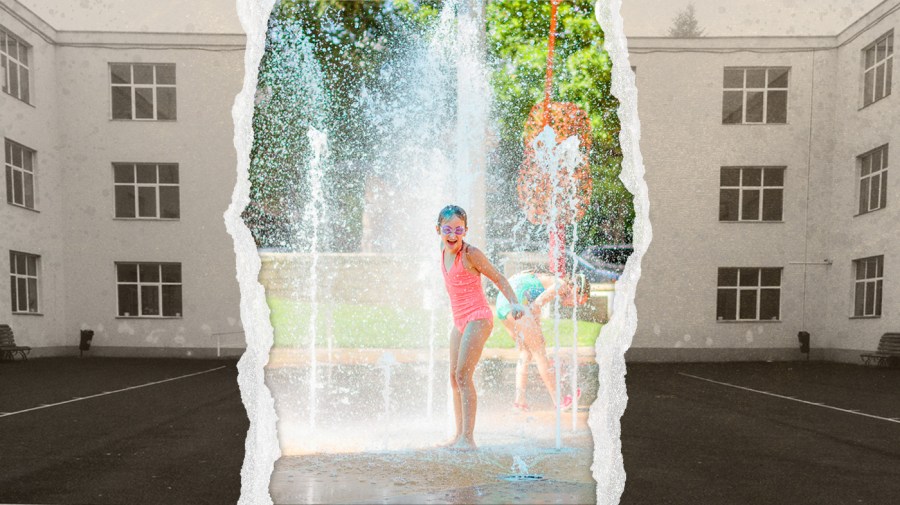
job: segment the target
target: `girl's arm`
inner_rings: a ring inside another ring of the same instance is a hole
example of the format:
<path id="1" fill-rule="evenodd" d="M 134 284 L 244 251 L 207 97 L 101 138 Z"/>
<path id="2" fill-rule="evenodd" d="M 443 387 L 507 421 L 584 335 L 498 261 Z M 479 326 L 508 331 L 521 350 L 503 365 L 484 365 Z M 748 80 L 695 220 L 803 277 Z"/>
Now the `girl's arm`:
<path id="1" fill-rule="evenodd" d="M 545 304 L 554 298 L 565 294 L 569 288 L 568 285 L 554 278 L 553 285 L 545 289 L 532 303 L 537 311 L 539 312 L 543 306 Z"/>
<path id="2" fill-rule="evenodd" d="M 484 253 L 474 247 L 469 246 L 467 250 L 467 256 L 473 267 L 488 278 L 495 284 L 510 303 L 512 308 L 511 313 L 516 320 L 524 313 L 524 307 L 521 306 L 517 297 L 509 282 L 490 262 Z"/>

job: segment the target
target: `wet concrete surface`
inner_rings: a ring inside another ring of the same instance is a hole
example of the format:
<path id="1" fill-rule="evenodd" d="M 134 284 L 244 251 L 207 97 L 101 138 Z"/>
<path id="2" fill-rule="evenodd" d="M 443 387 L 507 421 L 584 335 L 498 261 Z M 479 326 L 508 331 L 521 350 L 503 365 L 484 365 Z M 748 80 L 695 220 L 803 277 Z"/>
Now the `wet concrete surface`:
<path id="1" fill-rule="evenodd" d="M 595 488 L 593 484 L 551 481 L 542 481 L 508 484 L 499 483 L 444 490 L 438 493 L 413 494 L 387 498 L 374 503 L 395 504 L 504 504 L 518 503 L 541 504 L 582 504 L 595 503 Z"/>
<path id="2" fill-rule="evenodd" d="M 278 434 L 283 456 L 276 462 L 269 489 L 275 504 L 332 503 L 595 503 L 595 484 L 590 471 L 594 445 L 587 424 L 587 406 L 596 396 L 597 365 L 583 364 L 577 369 L 582 396 L 573 427 L 573 413 L 565 412 L 561 415 L 560 449 L 556 449 L 556 410 L 533 365 L 530 371 L 528 388 L 529 412 L 513 410 L 514 361 L 486 359 L 480 363 L 475 378 L 479 399 L 475 437 L 480 449 L 469 453 L 435 448 L 453 433 L 453 416 L 449 399 L 449 373 L 446 363 L 399 362 L 388 369 L 371 363 L 318 364 L 314 425 L 310 416 L 310 372 L 306 365 L 286 366 L 283 362 L 267 371 L 266 383 L 273 393 L 279 418 Z M 518 473 L 541 474 L 546 479 L 536 482 L 512 482 L 501 480 L 501 476 Z M 565 377 L 563 392 L 568 391 L 570 377 Z M 567 361 L 560 371 L 572 371 Z"/>
<path id="3" fill-rule="evenodd" d="M 276 464 L 270 484 L 270 492 L 275 503 L 283 505 L 307 503 L 595 503 L 596 488 L 589 469 L 592 459 L 591 439 L 586 431 L 565 435 L 563 449 L 555 450 L 552 440 L 524 441 L 520 444 L 492 445 L 486 436 L 477 452 L 461 452 L 430 448 L 415 450 L 306 455 L 281 458 Z M 533 482 L 510 482 L 500 478 L 515 471 L 516 457 L 527 465 L 529 474 L 541 474 L 545 479 Z"/>

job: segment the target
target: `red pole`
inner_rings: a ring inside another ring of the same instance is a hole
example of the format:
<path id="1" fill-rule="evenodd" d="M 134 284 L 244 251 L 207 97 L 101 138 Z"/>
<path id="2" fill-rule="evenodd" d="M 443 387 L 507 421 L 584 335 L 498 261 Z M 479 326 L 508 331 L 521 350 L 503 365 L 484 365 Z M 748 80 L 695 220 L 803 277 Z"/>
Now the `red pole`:
<path id="1" fill-rule="evenodd" d="M 542 128 L 547 126 L 549 122 L 549 109 L 552 85 L 553 67 L 557 20 L 557 8 L 561 0 L 550 0 L 551 4 L 550 33 L 548 43 L 548 55 L 545 82 L 545 95 L 543 109 L 543 121 Z"/>
<path id="2" fill-rule="evenodd" d="M 551 224 L 549 232 L 549 266 L 552 274 L 565 277 L 565 223 L 559 223 Z"/>
<path id="3" fill-rule="evenodd" d="M 545 92 L 543 108 L 543 120 L 542 129 L 549 124 L 550 112 L 549 111 L 552 87 L 553 67 L 557 22 L 557 9 L 562 0 L 550 0 L 551 5 L 550 20 L 550 30 L 548 42 L 548 53 L 545 82 Z M 556 275 L 563 276 L 565 272 L 565 225 L 561 223 L 552 223 L 549 232 L 549 243 L 550 271 Z"/>

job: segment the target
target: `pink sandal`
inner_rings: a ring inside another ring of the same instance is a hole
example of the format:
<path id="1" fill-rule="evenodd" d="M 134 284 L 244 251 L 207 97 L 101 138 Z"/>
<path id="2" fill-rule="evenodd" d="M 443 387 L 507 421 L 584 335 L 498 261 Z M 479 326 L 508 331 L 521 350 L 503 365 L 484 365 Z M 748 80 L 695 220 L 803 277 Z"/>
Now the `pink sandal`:
<path id="1" fill-rule="evenodd" d="M 572 407 L 574 401 L 571 394 L 564 396 L 562 401 L 561 408 L 563 410 L 567 410 Z M 579 387 L 576 391 L 576 399 L 580 399 L 581 394 L 581 390 Z"/>
<path id="2" fill-rule="evenodd" d="M 513 405 L 515 410 L 521 412 L 527 412 L 530 410 L 529 406 L 525 403 L 520 404 L 514 402 Z"/>

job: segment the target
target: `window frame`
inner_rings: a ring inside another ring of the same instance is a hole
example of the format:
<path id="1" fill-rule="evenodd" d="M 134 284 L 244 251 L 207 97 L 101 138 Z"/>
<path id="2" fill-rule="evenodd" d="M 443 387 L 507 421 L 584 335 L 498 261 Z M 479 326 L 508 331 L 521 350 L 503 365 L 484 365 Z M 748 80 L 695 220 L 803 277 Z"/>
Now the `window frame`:
<path id="1" fill-rule="evenodd" d="M 180 167 L 179 163 L 163 162 L 112 162 L 113 190 L 113 215 L 115 219 L 151 221 L 179 221 L 181 217 L 181 196 Z M 176 207 L 177 215 L 173 217 L 163 217 L 161 206 L 161 188 L 174 188 L 176 192 Z M 133 187 L 132 195 L 134 216 L 127 216 L 119 215 L 119 196 L 118 187 Z M 140 188 L 154 188 L 154 202 L 155 216 L 140 216 Z M 138 166 L 151 166 L 155 166 L 155 182 L 139 182 L 138 171 Z M 160 171 L 163 166 L 174 167 L 176 183 L 166 183 L 160 182 Z M 124 168 L 128 166 L 132 166 L 132 182 L 117 182 L 117 168 Z"/>
<path id="2" fill-rule="evenodd" d="M 716 322 L 780 322 L 782 313 L 784 271 L 783 267 L 719 267 L 717 271 L 716 294 Z M 777 290 L 778 304 L 776 317 L 767 319 L 761 319 L 762 295 L 762 290 Z M 735 291 L 734 319 L 719 316 L 723 309 L 720 305 L 723 290 Z M 755 313 L 754 318 L 741 318 L 741 310 L 742 292 L 755 292 Z M 764 270 L 778 271 L 778 285 L 763 284 L 762 278 Z M 754 285 L 742 285 L 741 273 L 746 270 L 755 270 L 756 281 Z M 722 284 L 723 270 L 736 270 L 735 284 Z"/>
<path id="3" fill-rule="evenodd" d="M 114 263 L 114 272 L 116 284 L 116 318 L 141 318 L 164 319 L 178 319 L 183 318 L 183 274 L 182 264 L 178 262 L 123 261 Z M 135 286 L 135 301 L 138 313 L 134 314 L 122 310 L 121 303 L 123 286 Z M 178 311 L 173 315 L 165 315 L 165 304 L 166 286 L 177 287 L 178 299 Z M 143 288 L 155 288 L 157 299 L 156 314 L 144 313 Z M 163 266 L 178 266 L 178 282 L 164 281 Z M 121 266 L 135 266 L 135 281 L 121 280 L 120 271 Z M 149 269 L 156 266 L 158 281 L 142 280 L 141 277 L 143 268 Z"/>
<path id="4" fill-rule="evenodd" d="M 40 309 L 41 305 L 40 297 L 41 291 L 41 256 L 36 254 L 13 250 L 9 250 L 9 270 L 11 301 L 11 314 L 16 315 L 41 315 Z M 20 281 L 24 281 L 25 301 L 25 309 L 21 310 L 22 303 Z M 18 272 L 18 268 L 20 256 L 25 266 L 25 272 Z M 31 298 L 30 293 L 33 293 L 34 307 L 31 306 Z M 34 268 L 34 272 L 30 272 L 33 263 Z"/>
<path id="5" fill-rule="evenodd" d="M 865 108 L 890 96 L 892 89 L 893 30 L 891 30 L 880 36 L 871 43 L 865 46 L 860 52 L 861 72 L 862 108 Z M 878 86 L 877 78 L 879 67 L 883 66 L 884 70 L 882 83 L 882 90 L 883 94 L 879 97 L 875 97 Z M 878 60 L 878 46 L 881 42 L 885 42 L 885 55 L 882 59 Z M 868 94 L 869 88 L 866 82 L 868 73 L 872 71 L 872 90 L 871 101 Z M 867 61 L 867 55 L 870 50 L 873 51 L 873 61 L 870 66 Z"/>
<path id="6" fill-rule="evenodd" d="M 889 144 L 884 144 L 856 157 L 857 179 L 857 216 L 868 214 L 885 208 L 887 204 L 887 197 L 889 149 Z M 877 177 L 879 185 L 878 206 L 873 208 L 871 202 L 872 181 Z M 877 153 L 880 166 L 877 172 L 872 170 L 872 163 Z M 863 173 L 868 161 L 868 173 Z M 865 210 L 863 201 L 865 197 Z"/>
<path id="7" fill-rule="evenodd" d="M 763 125 L 788 124 L 789 94 L 792 70 L 791 66 L 725 66 L 723 70 L 722 93 L 722 125 Z M 785 122 L 768 122 L 768 104 L 770 91 L 781 91 L 785 92 L 784 113 Z M 725 109 L 727 92 L 742 91 L 741 116 L 741 122 L 730 122 L 726 121 Z M 747 121 L 748 97 L 749 92 L 762 92 L 763 96 L 762 111 L 762 120 L 758 122 L 754 121 Z M 787 70 L 787 84 L 783 87 L 776 87 L 770 86 L 769 72 L 775 70 Z M 765 70 L 763 87 L 747 87 L 748 70 Z M 742 70 L 742 88 L 726 87 L 726 76 L 729 70 Z"/>
<path id="8" fill-rule="evenodd" d="M 851 317 L 863 319 L 882 317 L 884 272 L 884 255 L 877 255 L 852 260 L 853 269 L 852 271 L 853 281 Z M 874 299 L 871 313 L 867 310 L 866 303 L 868 299 L 870 284 L 872 288 L 872 295 Z M 870 265 L 872 265 L 873 275 L 869 276 Z M 863 277 L 860 277 L 860 268 L 864 270 Z M 862 300 L 858 299 L 862 292 Z M 857 312 L 861 307 L 862 313 Z"/>
<path id="9" fill-rule="evenodd" d="M 6 190 L 6 200 L 9 205 L 33 211 L 37 211 L 37 188 L 36 165 L 37 151 L 12 140 L 4 137 L 4 175 Z M 15 150 L 21 150 L 21 166 L 15 164 Z M 22 203 L 15 201 L 17 188 L 21 190 Z M 20 176 L 21 185 L 16 183 L 16 173 Z M 30 195 L 27 181 L 31 180 Z M 30 163 L 32 168 L 28 169 L 26 160 Z M 27 205 L 29 196 L 31 200 L 31 206 Z"/>
<path id="10" fill-rule="evenodd" d="M 109 111 L 109 118 L 113 121 L 155 121 L 172 122 L 177 121 L 177 67 L 175 63 L 130 62 L 108 62 L 108 79 L 110 106 Z M 138 89 L 151 89 L 153 102 L 153 117 L 137 117 L 137 104 L 136 95 Z M 131 112 L 130 117 L 116 117 L 114 88 L 129 88 Z M 159 118 L 159 101 L 158 92 L 159 88 L 169 88 L 173 90 L 173 118 Z M 135 83 L 135 66 L 152 66 L 153 83 Z M 127 65 L 129 69 L 129 83 L 119 83 L 113 82 L 113 67 L 118 65 Z M 157 77 L 158 67 L 172 67 L 173 84 L 160 84 Z"/>
<path id="11" fill-rule="evenodd" d="M 719 213 L 718 220 L 722 223 L 784 223 L 785 182 L 786 166 L 721 166 L 719 173 Z M 779 219 L 764 219 L 767 189 L 772 191 L 781 190 L 781 201 Z M 738 190 L 737 219 L 723 219 L 722 213 L 723 203 L 723 193 L 728 190 Z M 757 219 L 744 219 L 744 204 L 745 192 L 759 191 Z M 760 180 L 759 185 L 744 185 L 744 170 L 760 170 Z M 725 170 L 738 170 L 738 185 L 724 185 L 723 180 Z M 767 173 L 773 173 L 777 171 L 781 171 L 781 185 L 766 185 L 767 179 Z"/>
<path id="12" fill-rule="evenodd" d="M 32 71 L 29 65 L 28 54 L 33 50 L 32 46 L 0 24 L 0 80 L 0 91 L 26 104 L 31 104 L 31 81 Z M 11 63 L 16 64 L 17 94 L 11 93 Z M 15 41 L 17 49 L 15 58 L 9 51 L 9 39 Z M 25 73 L 24 80 L 22 74 L 23 68 Z"/>

